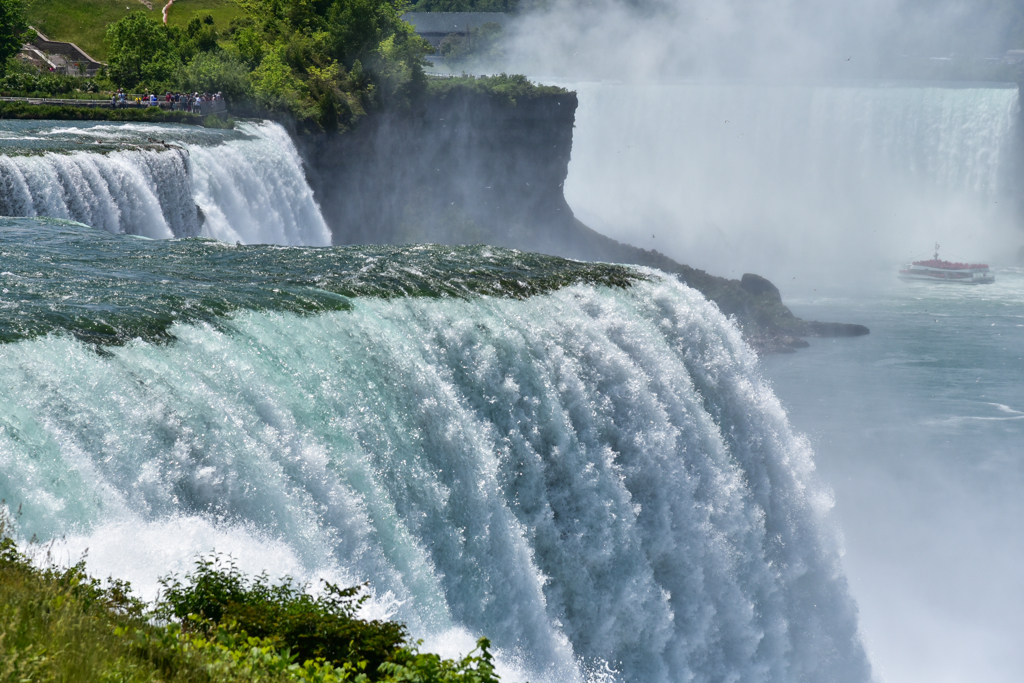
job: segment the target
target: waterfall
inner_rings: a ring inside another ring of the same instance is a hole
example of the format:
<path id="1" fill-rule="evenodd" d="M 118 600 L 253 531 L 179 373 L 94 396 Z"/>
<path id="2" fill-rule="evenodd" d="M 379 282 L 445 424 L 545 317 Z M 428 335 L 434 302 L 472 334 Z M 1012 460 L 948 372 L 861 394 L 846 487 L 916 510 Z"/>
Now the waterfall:
<path id="1" fill-rule="evenodd" d="M 221 240 L 246 244 L 327 245 L 331 244 L 331 235 L 307 184 L 300 157 L 286 131 L 279 124 L 264 123 L 244 128 L 254 137 L 248 140 L 212 147 L 190 146 L 193 163 L 193 195 L 206 218 L 202 234 Z"/>
<path id="2" fill-rule="evenodd" d="M 160 239 L 189 236 L 198 234 L 195 203 L 191 199 L 189 171 L 186 154 L 178 150 L 161 153 L 154 151 L 131 151 L 102 154 L 79 152 L 24 156 L 0 156 L 0 212 L 9 216 L 41 216 L 74 220 L 113 232 L 135 234 Z"/>
<path id="3" fill-rule="evenodd" d="M 580 103 L 565 196 L 581 220 L 604 234 L 648 248 L 656 248 L 683 262 L 731 277 L 754 271 L 780 283 L 809 289 L 836 284 L 844 288 L 888 275 L 903 258 L 928 252 L 935 241 L 966 260 L 1003 260 L 1019 246 L 1016 192 L 1016 122 L 1019 108 L 1017 87 L 935 87 L 920 85 L 845 85 L 795 86 L 693 83 L 669 85 L 580 84 Z"/>
<path id="4" fill-rule="evenodd" d="M 332 238 L 309 188 L 297 151 L 283 128 L 274 123 L 240 124 L 240 134 L 227 139 L 205 139 L 201 132 L 178 126 L 138 125 L 127 126 L 93 125 L 78 127 L 62 123 L 35 133 L 35 137 L 73 134 L 76 142 L 81 138 L 94 139 L 103 151 L 87 151 L 81 143 L 40 153 L 0 155 L 0 215 L 70 219 L 116 233 L 134 234 L 159 239 L 203 236 L 231 242 L 291 245 L 329 245 Z M 123 143 L 110 150 L 111 139 Z"/>
<path id="5" fill-rule="evenodd" d="M 607 266 L 592 266 L 592 281 L 564 280 L 575 266 L 557 259 L 486 248 L 415 247 L 302 250 L 103 238 L 87 263 L 42 263 L 32 249 L 78 250 L 60 236 L 88 230 L 60 224 L 0 232 L 13 270 L 2 274 L 1 322 L 19 320 L 18 298 L 51 286 L 53 297 L 92 286 L 69 268 L 99 269 L 129 260 L 137 269 L 167 258 L 181 283 L 221 269 L 225 302 L 252 290 L 249 280 L 233 278 L 256 263 L 298 288 L 308 274 L 323 290 L 342 284 L 350 291 L 348 308 L 308 316 L 281 310 L 241 310 L 218 322 L 174 323 L 172 344 L 138 339 L 103 350 L 57 331 L 0 345 L 0 498 L 20 512 L 20 535 L 68 539 L 57 551 L 74 558 L 87 547 L 92 571 L 131 579 L 145 594 L 161 574 L 186 568 L 196 552 L 231 551 L 247 569 L 372 584 L 375 614 L 393 616 L 441 650 L 484 634 L 499 648 L 507 680 L 580 681 L 601 670 L 623 681 L 869 681 L 870 675 L 840 563 L 840 546 L 829 521 L 830 496 L 814 477 L 813 453 L 788 420 L 735 327 L 695 291 L 654 271 L 635 271 L 631 285 L 602 285 Z M 452 282 L 546 284 L 532 296 L 430 295 Z M 138 315 L 172 317 L 190 304 L 179 297 L 147 298 L 164 290 L 162 270 L 151 278 L 134 275 L 144 295 Z M 369 292 L 410 277 L 412 296 L 361 296 L 338 264 L 353 263 Z M 42 312 L 59 325 L 85 314 L 107 321 L 115 304 L 84 301 L 78 313 Z M 272 303 L 277 280 L 261 283 Z"/>

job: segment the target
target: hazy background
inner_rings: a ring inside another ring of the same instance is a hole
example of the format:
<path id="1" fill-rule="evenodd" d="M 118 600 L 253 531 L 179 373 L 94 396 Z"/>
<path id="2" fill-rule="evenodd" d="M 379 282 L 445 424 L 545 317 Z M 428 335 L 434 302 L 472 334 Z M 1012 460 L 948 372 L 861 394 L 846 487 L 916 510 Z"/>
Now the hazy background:
<path id="1" fill-rule="evenodd" d="M 859 76 L 881 77 L 905 72 L 908 61 L 947 57 L 963 62 L 1003 56 L 1007 49 L 1024 47 L 1024 4 L 1011 0 L 976 1 L 870 0 L 855 2 L 800 0 L 646 0 L 634 3 L 624 0 L 555 0 L 551 2 L 520 2 L 521 19 L 510 47 L 510 57 L 531 71 L 587 78 L 642 79 L 740 77 L 780 79 Z"/>
<path id="2" fill-rule="evenodd" d="M 1020 110 L 1015 81 L 1022 66 L 1006 58 L 1007 49 L 1024 48 L 1024 2 L 940 2 L 869 0 L 865 2 L 751 1 L 558 1 L 519 5 L 520 16 L 507 31 L 504 68 L 578 91 L 580 100 L 565 196 L 579 219 L 598 231 L 637 246 L 656 249 L 681 262 L 732 278 L 753 271 L 777 283 L 785 296 L 868 286 L 910 259 L 930 257 L 936 241 L 945 259 L 1013 266 L 1024 243 L 1020 185 L 1024 150 L 1019 129 Z"/>
<path id="3" fill-rule="evenodd" d="M 944 259 L 1004 265 L 1013 262 L 1024 237 L 1019 229 L 1017 124 L 1019 101 L 1016 87 L 947 87 L 941 84 L 840 83 L 804 85 L 720 81 L 660 84 L 568 83 L 580 96 L 565 196 L 579 220 L 616 239 L 661 251 L 681 262 L 733 279 L 752 271 L 773 280 L 786 295 L 838 290 L 847 293 L 893 278 L 900 264 L 916 258 L 929 258 L 937 241 Z"/>

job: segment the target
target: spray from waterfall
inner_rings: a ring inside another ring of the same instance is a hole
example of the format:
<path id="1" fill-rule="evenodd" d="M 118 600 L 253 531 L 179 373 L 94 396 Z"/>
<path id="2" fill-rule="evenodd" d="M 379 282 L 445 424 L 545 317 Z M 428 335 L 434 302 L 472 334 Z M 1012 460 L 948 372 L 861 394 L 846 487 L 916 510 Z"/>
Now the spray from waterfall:
<path id="1" fill-rule="evenodd" d="M 640 85 L 575 83 L 580 99 L 565 195 L 578 218 L 593 228 L 616 239 L 656 249 L 677 260 L 734 279 L 749 271 L 768 277 L 788 295 L 831 289 L 846 291 L 890 280 L 896 266 L 939 242 L 965 260 L 1010 264 L 1021 242 L 1019 229 L 1017 137 L 1020 104 L 1017 87 L 868 84 L 781 86 L 728 83 Z"/>

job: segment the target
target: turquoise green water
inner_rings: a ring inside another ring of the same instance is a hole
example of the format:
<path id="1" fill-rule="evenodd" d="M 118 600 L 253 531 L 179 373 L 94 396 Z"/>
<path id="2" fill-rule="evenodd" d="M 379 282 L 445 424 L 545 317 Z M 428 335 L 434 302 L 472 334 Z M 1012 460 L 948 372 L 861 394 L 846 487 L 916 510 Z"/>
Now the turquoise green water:
<path id="1" fill-rule="evenodd" d="M 653 271 L 571 261 L 486 247 L 251 247 L 198 239 L 154 241 L 52 220 L 3 219 L 0 239 L 0 494 L 21 538 L 53 541 L 60 560 L 75 561 L 87 550 L 90 571 L 129 580 L 146 597 L 153 598 L 157 577 L 187 569 L 198 553 L 231 552 L 245 571 L 371 586 L 370 615 L 399 619 L 433 651 L 455 655 L 486 634 L 496 646 L 503 680 L 539 683 L 733 681 L 866 683 L 870 673 L 839 559 L 839 546 L 807 442 L 794 432 L 735 326 L 693 289 Z"/>
<path id="2" fill-rule="evenodd" d="M 240 309 L 308 313 L 348 309 L 350 297 L 455 297 L 492 296 L 521 298 L 580 283 L 628 286 L 645 276 L 624 267 L 583 263 L 489 247 L 459 247 L 420 245 L 404 247 L 311 247 L 235 246 L 207 239 L 158 241 L 113 234 L 76 223 L 50 219 L 0 218 L 0 341 L 8 342 L 54 332 L 67 332 L 89 343 L 120 344 L 135 338 L 153 341 L 169 338 L 173 323 L 211 322 Z"/>

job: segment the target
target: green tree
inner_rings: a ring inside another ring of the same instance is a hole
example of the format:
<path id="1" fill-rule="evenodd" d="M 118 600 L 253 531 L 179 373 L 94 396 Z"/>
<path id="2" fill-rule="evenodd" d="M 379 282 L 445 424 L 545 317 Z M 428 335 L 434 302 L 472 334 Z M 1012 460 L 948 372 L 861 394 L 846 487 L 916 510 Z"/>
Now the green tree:
<path id="1" fill-rule="evenodd" d="M 343 129 L 366 110 L 381 106 L 405 106 L 426 89 L 423 57 L 432 50 L 401 17 L 408 6 L 404 0 L 238 0 L 249 16 L 229 27 L 238 57 L 252 69 L 251 80 L 254 98 L 259 105 L 273 110 L 286 111 L 302 121 L 311 122 L 324 129 Z"/>
<path id="2" fill-rule="evenodd" d="M 200 51 L 178 70 L 174 83 L 174 89 L 189 92 L 222 92 L 229 100 L 238 101 L 251 96 L 251 86 L 249 70 L 243 63 L 226 51 Z"/>
<path id="3" fill-rule="evenodd" d="M 28 29 L 25 16 L 25 8 L 23 0 L 0 0 L 0 75 L 6 74 L 6 62 L 19 51 L 24 40 Z"/>
<path id="4" fill-rule="evenodd" d="M 178 37 L 175 31 L 148 16 L 143 10 L 129 14 L 108 28 L 106 38 L 110 46 L 110 53 L 108 73 L 113 84 L 130 89 L 142 85 L 154 87 L 169 83 L 182 61 L 178 49 Z"/>

